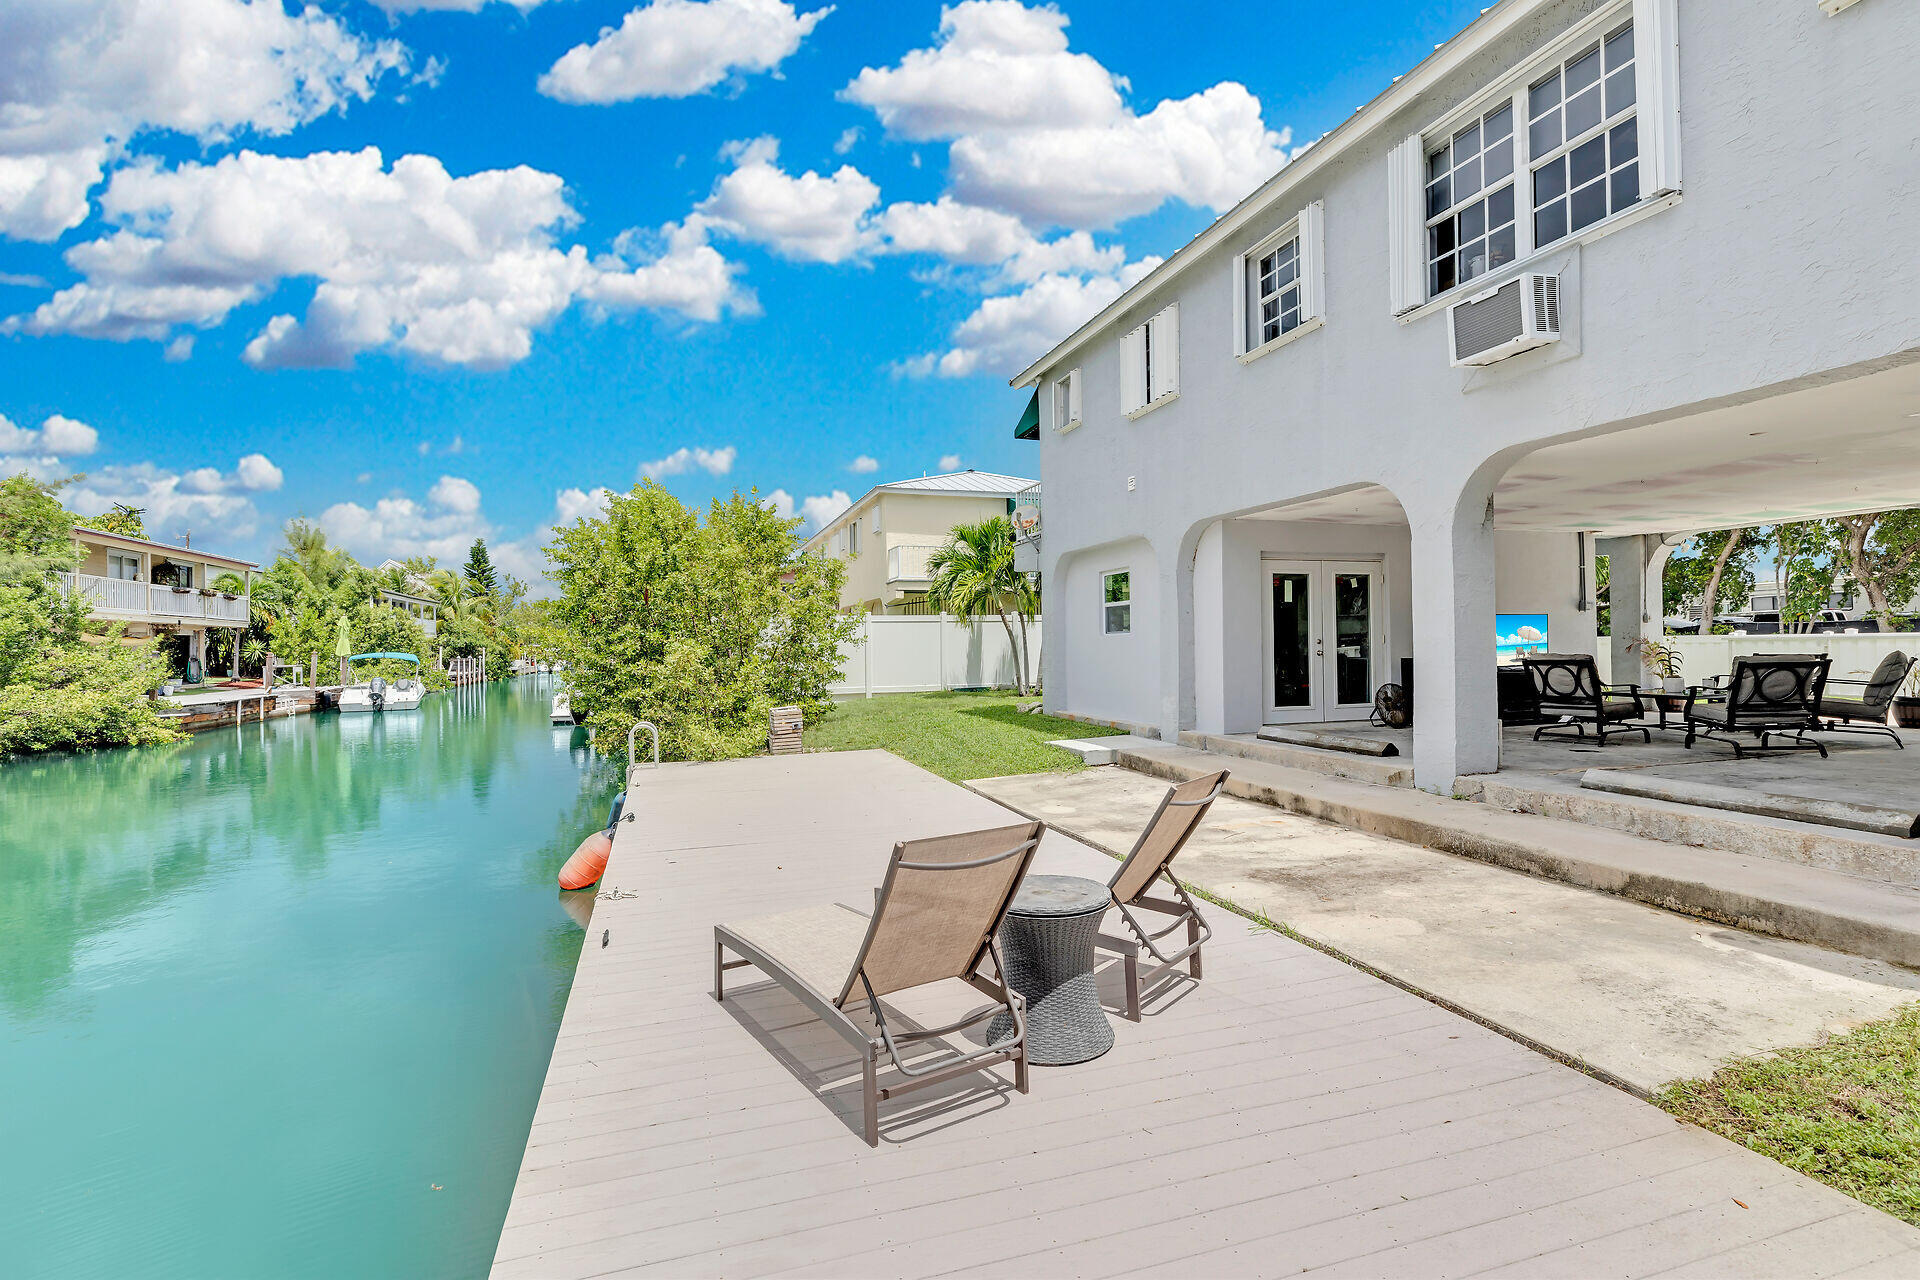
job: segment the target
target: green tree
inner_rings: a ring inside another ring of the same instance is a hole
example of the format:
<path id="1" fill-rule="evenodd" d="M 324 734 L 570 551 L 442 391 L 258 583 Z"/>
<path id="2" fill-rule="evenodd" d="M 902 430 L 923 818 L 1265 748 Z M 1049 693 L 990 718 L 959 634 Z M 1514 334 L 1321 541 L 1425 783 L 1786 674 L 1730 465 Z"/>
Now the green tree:
<path id="1" fill-rule="evenodd" d="M 148 536 L 144 527 L 145 510 L 122 503 L 116 503 L 107 511 L 81 522 L 85 527 L 126 536 L 144 539 Z"/>
<path id="2" fill-rule="evenodd" d="M 471 594 L 491 596 L 497 589 L 496 573 L 484 540 L 476 538 L 470 547 L 469 556 L 463 572 Z"/>
<path id="3" fill-rule="evenodd" d="M 1016 691 L 1024 696 L 1030 688 L 1026 625 L 1038 610 L 1038 598 L 1029 576 L 1016 569 L 1014 536 L 1010 520 L 999 515 L 978 523 L 957 525 L 950 532 L 949 541 L 929 557 L 930 584 L 927 593 L 928 603 L 942 612 L 953 614 L 960 623 L 970 625 L 975 618 L 991 613 L 1000 619 L 1017 662 Z M 1016 644 L 1012 618 L 1019 620 L 1019 638 Z"/>
<path id="4" fill-rule="evenodd" d="M 1886 630 L 1895 630 L 1901 625 L 1893 606 L 1907 604 L 1920 586 L 1920 509 L 1910 508 L 1837 518 L 1831 522 L 1836 549 L 1846 572 L 1865 594 L 1869 614 Z"/>
<path id="5" fill-rule="evenodd" d="M 73 570 L 79 558 L 70 534 L 75 520 L 58 501 L 58 488 L 18 474 L 0 482 L 0 755 L 64 749 L 83 749 L 163 742 L 177 736 L 158 716 L 147 694 L 164 678 L 165 666 L 152 641 L 128 646 L 118 623 L 101 633 L 89 626 L 85 602 L 64 592 L 53 575 Z"/>
<path id="6" fill-rule="evenodd" d="M 1761 545 L 1753 530 L 1738 528 L 1700 534 L 1669 560 L 1664 581 L 1664 609 L 1669 615 L 1681 613 L 1698 600 L 1703 611 L 1700 635 L 1711 634 L 1713 618 L 1722 599 L 1749 599 L 1754 587 L 1753 560 Z"/>
<path id="7" fill-rule="evenodd" d="M 822 716 L 832 705 L 827 690 L 838 671 L 841 647 L 857 634 L 858 620 L 837 610 L 844 565 L 824 557 L 799 555 L 798 519 L 782 519 L 749 495 L 712 502 L 704 521 L 650 480 L 610 500 L 605 513 L 559 529 L 547 553 L 560 597 L 542 610 L 552 621 L 551 643 L 568 666 L 576 707 L 585 708 L 600 751 L 618 753 L 636 719 L 652 720 L 661 730 L 663 755 L 676 759 L 721 759 L 751 754 L 764 744 L 768 710 L 775 705 L 799 705 L 810 719 Z"/>

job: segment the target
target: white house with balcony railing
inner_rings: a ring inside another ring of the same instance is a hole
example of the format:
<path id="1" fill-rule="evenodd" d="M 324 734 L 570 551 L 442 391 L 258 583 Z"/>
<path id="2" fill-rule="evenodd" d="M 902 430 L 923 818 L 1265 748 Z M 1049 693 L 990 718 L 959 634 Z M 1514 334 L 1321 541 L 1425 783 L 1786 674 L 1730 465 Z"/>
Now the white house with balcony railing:
<path id="1" fill-rule="evenodd" d="M 257 564 L 193 548 L 83 527 L 72 530 L 81 561 L 73 572 L 58 575 L 68 591 L 89 602 L 91 618 L 124 624 L 126 636 L 141 638 L 164 633 L 187 634 L 189 657 L 204 665 L 208 632 L 215 628 L 245 629 L 250 617 L 250 589 Z M 214 585 L 229 573 L 241 581 L 241 591 L 230 590 L 231 584 Z"/>

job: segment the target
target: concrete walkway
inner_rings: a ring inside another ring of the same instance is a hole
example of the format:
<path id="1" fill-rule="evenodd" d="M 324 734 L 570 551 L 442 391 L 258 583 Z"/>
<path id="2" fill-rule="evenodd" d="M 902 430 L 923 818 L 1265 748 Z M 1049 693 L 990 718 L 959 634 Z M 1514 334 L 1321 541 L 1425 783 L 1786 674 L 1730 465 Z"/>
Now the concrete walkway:
<path id="1" fill-rule="evenodd" d="M 1349 1276 L 1562 1275 L 1911 1275 L 1920 1265 L 1920 1232 L 1305 946 L 1222 919 L 1207 954 L 1207 979 L 1161 995 L 1103 1058 L 1072 1068 L 1036 1069 L 1028 1096 L 977 1076 L 882 1106 L 882 1146 L 870 1151 L 857 1137 L 858 1079 L 849 1053 L 791 1000 L 744 971 L 725 1006 L 710 998 L 713 923 L 811 902 L 866 903 L 894 840 L 1008 822 L 1006 809 L 880 752 L 806 755 L 635 771 L 619 839 L 584 949 L 495 1261 L 495 1276 L 663 1275 L 1272 1275 L 1319 1271 Z M 1110 858 L 1049 832 L 1034 871 L 1106 876 Z"/>
<path id="2" fill-rule="evenodd" d="M 1181 877 L 1404 982 L 1648 1093 L 1671 1080 L 1704 1076 L 1726 1061 L 1790 1045 L 1807 1044 L 1920 999 L 1920 974 L 1892 965 L 1694 920 L 1658 909 L 1224 795 L 1179 860 Z M 1126 852 L 1167 788 L 1165 781 L 1115 767 L 1062 776 L 1032 775 L 975 781 L 974 789 L 1112 852 Z"/>

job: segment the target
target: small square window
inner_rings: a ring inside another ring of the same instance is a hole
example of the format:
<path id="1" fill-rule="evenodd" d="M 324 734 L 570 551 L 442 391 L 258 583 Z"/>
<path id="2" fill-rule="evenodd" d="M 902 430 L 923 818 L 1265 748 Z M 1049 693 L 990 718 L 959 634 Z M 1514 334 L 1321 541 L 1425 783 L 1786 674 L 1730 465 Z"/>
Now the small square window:
<path id="1" fill-rule="evenodd" d="M 1103 626 L 1105 634 L 1120 634 L 1130 632 L 1130 575 L 1127 569 L 1104 574 L 1102 588 Z"/>

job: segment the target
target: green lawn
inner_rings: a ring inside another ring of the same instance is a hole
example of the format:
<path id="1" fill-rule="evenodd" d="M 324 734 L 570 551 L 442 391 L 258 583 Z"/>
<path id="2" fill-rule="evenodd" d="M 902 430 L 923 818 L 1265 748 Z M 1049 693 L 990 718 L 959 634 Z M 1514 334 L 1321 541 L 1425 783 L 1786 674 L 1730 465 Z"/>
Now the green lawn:
<path id="1" fill-rule="evenodd" d="M 1657 1101 L 1673 1114 L 1714 1131 L 1891 1214 L 1920 1226 L 1920 1006 L 1913 1006 L 1891 1020 L 1868 1024 L 1821 1046 L 1784 1051 L 1776 1056 L 1723 1068 L 1708 1080 L 1681 1082 L 1662 1092 Z"/>
<path id="2" fill-rule="evenodd" d="M 1073 755 L 1045 744 L 1048 740 L 1109 735 L 1120 731 L 1018 710 L 1018 705 L 1037 701 L 1004 693 L 933 692 L 884 695 L 841 701 L 822 723 L 806 725 L 803 744 L 808 748 L 830 750 L 886 749 L 948 779 L 954 781 L 1046 771 L 1071 772 L 1083 767 Z"/>

